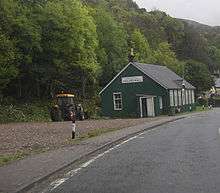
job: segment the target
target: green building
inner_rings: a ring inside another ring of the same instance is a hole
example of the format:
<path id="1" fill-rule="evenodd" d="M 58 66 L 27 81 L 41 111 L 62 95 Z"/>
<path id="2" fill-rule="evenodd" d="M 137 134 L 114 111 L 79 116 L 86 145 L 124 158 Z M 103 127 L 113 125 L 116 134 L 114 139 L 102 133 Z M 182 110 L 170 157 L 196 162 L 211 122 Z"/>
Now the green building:
<path id="1" fill-rule="evenodd" d="M 195 98 L 195 87 L 183 79 L 165 66 L 154 65 L 148 64 L 143 64 L 135 62 L 131 62 L 118 73 L 106 86 L 100 93 L 102 106 L 102 112 L 103 116 L 110 117 L 151 117 L 158 116 L 164 114 L 172 114 L 176 112 L 180 112 L 189 111 L 194 108 Z"/>

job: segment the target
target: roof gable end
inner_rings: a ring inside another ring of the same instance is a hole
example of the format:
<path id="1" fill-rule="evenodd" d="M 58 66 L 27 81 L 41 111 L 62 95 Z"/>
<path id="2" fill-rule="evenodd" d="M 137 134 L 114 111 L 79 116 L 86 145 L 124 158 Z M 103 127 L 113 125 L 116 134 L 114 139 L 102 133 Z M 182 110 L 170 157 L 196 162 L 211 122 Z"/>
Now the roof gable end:
<path id="1" fill-rule="evenodd" d="M 116 80 L 120 75 L 121 74 L 133 63 L 129 62 L 128 65 L 125 66 L 112 80 L 99 92 L 99 95 L 103 93 L 104 91 L 105 90 L 110 86 L 112 82 Z"/>

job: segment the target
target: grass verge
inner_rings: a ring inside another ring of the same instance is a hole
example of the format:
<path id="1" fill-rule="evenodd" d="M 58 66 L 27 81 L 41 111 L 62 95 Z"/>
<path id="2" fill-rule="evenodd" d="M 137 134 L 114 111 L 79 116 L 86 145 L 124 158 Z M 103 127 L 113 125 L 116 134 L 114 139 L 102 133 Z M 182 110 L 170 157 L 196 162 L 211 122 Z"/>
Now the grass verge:
<path id="1" fill-rule="evenodd" d="M 102 129 L 95 129 L 83 134 L 79 137 L 79 139 L 84 140 L 90 138 L 96 137 L 106 133 L 112 132 L 120 129 L 113 128 L 109 129 L 104 128 Z"/>
<path id="2" fill-rule="evenodd" d="M 30 150 L 20 150 L 13 154 L 0 154 L 0 167 L 10 163 L 14 161 L 20 160 L 23 159 L 28 156 L 42 153 L 46 152 L 50 150 L 49 148 L 35 148 L 35 147 Z"/>
<path id="3" fill-rule="evenodd" d="M 212 109 L 207 108 L 209 107 L 204 107 L 204 108 L 201 106 L 196 106 L 196 109 L 192 111 L 188 111 L 175 114 L 175 115 L 179 116 L 178 115 L 180 116 L 181 115 L 193 114 L 194 113 L 203 112 L 211 110 Z"/>
<path id="4" fill-rule="evenodd" d="M 103 128 L 98 128 L 100 129 L 95 129 L 88 132 L 84 133 L 77 137 L 76 138 L 75 140 L 67 140 L 67 144 L 77 144 L 81 142 L 82 141 L 95 137 L 99 136 L 106 133 L 113 132 L 121 129 L 117 128 L 109 128 L 111 129 Z"/>
<path id="5" fill-rule="evenodd" d="M 201 106 L 197 106 L 195 112 L 199 112 L 211 110 L 207 107 L 204 107 L 204 108 Z"/>
<path id="6" fill-rule="evenodd" d="M 27 150 L 19 151 L 13 154 L 3 154 L 5 155 L 0 154 L 0 167 L 15 161 L 23 159 L 28 156 L 43 153 L 48 151 L 52 149 L 49 148 L 37 147 L 32 147 L 32 149 Z M 67 140 L 64 146 L 67 145 L 71 145 L 78 144 L 82 141 L 87 140 L 87 139 L 99 136 L 103 134 L 115 131 L 120 129 L 113 128 L 109 129 L 103 128 L 105 129 L 95 129 L 88 132 L 84 133 L 78 137 L 74 140 Z"/>
<path id="7" fill-rule="evenodd" d="M 24 157 L 28 155 L 23 152 L 18 152 L 14 154 L 12 154 L 0 155 L 0 167 L 5 165 L 13 161 L 19 160 L 24 158 Z"/>

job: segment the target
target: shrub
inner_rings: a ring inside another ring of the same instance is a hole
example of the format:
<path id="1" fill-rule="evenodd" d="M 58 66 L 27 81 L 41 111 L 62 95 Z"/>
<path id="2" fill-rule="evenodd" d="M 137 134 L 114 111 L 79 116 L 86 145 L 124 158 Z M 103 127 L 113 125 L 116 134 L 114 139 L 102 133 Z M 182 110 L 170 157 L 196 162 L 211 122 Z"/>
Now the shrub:
<path id="1" fill-rule="evenodd" d="M 86 114 L 88 118 L 96 118 L 100 117 L 100 110 L 101 112 L 100 108 L 101 110 L 100 105 L 100 100 L 97 96 L 97 98 L 88 99 L 83 101 L 83 106 L 85 113 Z"/>
<path id="2" fill-rule="evenodd" d="M 204 106 L 202 105 L 207 106 L 208 106 L 208 98 L 202 97 L 201 97 L 197 99 L 197 102 L 199 106 Z"/>
<path id="3" fill-rule="evenodd" d="M 25 103 L 27 104 L 18 104 L 12 105 L 14 104 L 6 105 L 0 105 L 0 123 L 17 122 L 38 122 L 49 121 L 50 119 L 49 111 L 48 108 L 47 104 L 43 103 L 33 103 L 29 104 Z"/>

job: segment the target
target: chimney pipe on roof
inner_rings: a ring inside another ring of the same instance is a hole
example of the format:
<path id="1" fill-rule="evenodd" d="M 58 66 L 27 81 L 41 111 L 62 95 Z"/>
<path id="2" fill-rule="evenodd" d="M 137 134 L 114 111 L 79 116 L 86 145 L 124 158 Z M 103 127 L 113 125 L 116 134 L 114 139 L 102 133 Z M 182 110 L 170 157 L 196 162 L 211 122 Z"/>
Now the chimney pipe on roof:
<path id="1" fill-rule="evenodd" d="M 135 54 L 134 55 L 134 50 L 135 49 L 131 48 L 131 52 L 130 52 L 128 57 L 129 61 L 130 62 L 134 62 Z"/>

